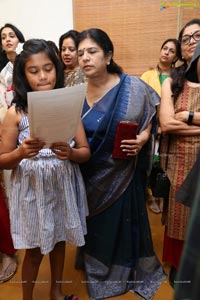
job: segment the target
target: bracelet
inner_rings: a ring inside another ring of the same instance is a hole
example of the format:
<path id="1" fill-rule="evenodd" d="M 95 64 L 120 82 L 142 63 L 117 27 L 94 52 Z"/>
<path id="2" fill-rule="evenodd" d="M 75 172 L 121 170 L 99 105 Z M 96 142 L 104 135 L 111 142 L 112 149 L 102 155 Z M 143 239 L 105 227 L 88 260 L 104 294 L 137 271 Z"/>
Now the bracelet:
<path id="1" fill-rule="evenodd" d="M 189 115 L 187 123 L 189 124 L 187 125 L 191 125 L 193 121 L 194 113 L 193 111 L 189 111 Z"/>

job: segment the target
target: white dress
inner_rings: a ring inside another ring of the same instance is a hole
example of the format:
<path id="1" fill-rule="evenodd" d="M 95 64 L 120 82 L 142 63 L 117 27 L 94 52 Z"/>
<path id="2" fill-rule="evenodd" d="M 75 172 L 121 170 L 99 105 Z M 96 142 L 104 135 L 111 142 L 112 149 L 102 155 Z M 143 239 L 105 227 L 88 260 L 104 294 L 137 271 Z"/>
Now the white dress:
<path id="1" fill-rule="evenodd" d="M 9 203 L 11 226 L 11 231 L 15 249 L 29 249 L 39 247 L 42 254 L 49 253 L 59 241 L 67 241 L 78 246 L 85 245 L 84 236 L 86 233 L 86 217 L 88 214 L 88 210 L 84 184 L 78 164 L 67 160 L 64 161 L 57 159 L 50 149 L 42 149 L 35 158 L 27 159 L 23 159 L 16 168 L 12 170 L 10 191 L 9 198 Z M 23 139 L 29 137 L 29 128 L 28 117 L 23 116 L 19 126 L 20 133 L 18 139 L 19 146 L 22 143 Z"/>

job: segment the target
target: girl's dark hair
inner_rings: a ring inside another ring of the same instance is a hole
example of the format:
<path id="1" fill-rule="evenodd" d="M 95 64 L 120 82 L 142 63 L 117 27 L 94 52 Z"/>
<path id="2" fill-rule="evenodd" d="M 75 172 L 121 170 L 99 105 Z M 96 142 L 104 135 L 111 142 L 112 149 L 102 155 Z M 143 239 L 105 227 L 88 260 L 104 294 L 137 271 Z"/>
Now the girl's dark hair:
<path id="1" fill-rule="evenodd" d="M 185 78 L 185 72 L 187 68 L 187 63 L 185 59 L 181 58 L 179 59 L 184 63 L 179 67 L 171 69 L 172 85 L 171 84 L 172 94 L 173 96 L 175 101 L 176 101 L 180 93 L 182 92 L 184 84 Z M 181 30 L 179 34 L 178 40 L 181 45 L 182 37 L 186 28 L 192 25 L 196 24 L 200 26 L 200 19 L 196 18 L 195 18 L 186 23 L 182 29 Z"/>
<path id="2" fill-rule="evenodd" d="M 57 46 L 54 41 L 50 40 L 48 40 L 47 43 L 54 49 L 55 53 L 59 56 L 59 50 Z"/>
<path id="3" fill-rule="evenodd" d="M 42 39 L 30 39 L 25 42 L 23 46 L 23 51 L 16 57 L 14 65 L 13 74 L 13 84 L 15 92 L 15 95 L 12 103 L 16 103 L 16 110 L 20 110 L 27 111 L 27 92 L 33 91 L 32 90 L 26 78 L 25 73 L 25 69 L 26 63 L 29 59 L 31 55 L 37 54 L 41 52 L 45 53 L 53 63 L 56 69 L 56 82 L 55 89 L 60 88 L 64 86 L 64 75 L 62 69 L 62 65 L 52 46 L 49 45 L 48 42 Z"/>
<path id="4" fill-rule="evenodd" d="M 89 38 L 93 40 L 103 51 L 105 56 L 112 54 L 112 57 L 108 66 L 107 64 L 107 69 L 108 73 L 119 73 L 119 74 L 123 73 L 123 71 L 122 67 L 116 64 L 113 59 L 114 51 L 113 43 L 112 42 L 108 35 L 103 30 L 96 28 L 90 28 L 92 29 L 85 30 L 80 33 L 78 39 L 78 44 L 79 46 L 80 42 L 87 38 Z"/>
<path id="5" fill-rule="evenodd" d="M 25 39 L 21 31 L 15 26 L 9 23 L 6 23 L 2 28 L 1 26 L 0 32 L 0 36 L 1 37 L 2 30 L 5 28 L 11 28 L 15 33 L 20 43 L 24 43 L 25 41 Z M 2 46 L 2 39 L 0 38 L 0 45 Z"/>

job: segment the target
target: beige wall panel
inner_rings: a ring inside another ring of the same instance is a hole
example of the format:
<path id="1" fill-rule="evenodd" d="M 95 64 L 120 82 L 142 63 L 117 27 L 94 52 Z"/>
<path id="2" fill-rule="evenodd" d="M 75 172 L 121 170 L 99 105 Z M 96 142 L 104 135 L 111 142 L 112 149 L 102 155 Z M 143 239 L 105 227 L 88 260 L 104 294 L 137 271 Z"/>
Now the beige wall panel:
<path id="1" fill-rule="evenodd" d="M 148 69 L 156 66 L 161 45 L 164 40 L 170 37 L 172 38 L 176 38 L 180 27 L 180 16 L 182 19 L 182 11 L 186 20 L 193 18 L 195 10 L 196 14 L 200 9 L 171 7 L 160 11 L 161 1 L 153 0 L 82 0 L 73 0 L 73 6 L 74 28 L 80 31 L 92 27 L 97 27 L 106 31 L 109 35 L 114 43 L 115 53 L 114 55 L 115 61 L 123 67 L 125 72 L 129 74 L 139 76 Z"/>

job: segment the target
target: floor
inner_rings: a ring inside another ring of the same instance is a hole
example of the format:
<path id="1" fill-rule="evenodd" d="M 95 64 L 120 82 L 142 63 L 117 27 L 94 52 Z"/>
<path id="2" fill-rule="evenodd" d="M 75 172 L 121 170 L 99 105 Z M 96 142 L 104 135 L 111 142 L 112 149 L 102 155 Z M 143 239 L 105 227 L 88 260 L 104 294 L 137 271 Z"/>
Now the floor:
<path id="1" fill-rule="evenodd" d="M 74 269 L 74 263 L 75 247 L 70 245 L 66 245 L 66 259 L 63 280 L 63 290 L 66 294 L 75 293 L 79 298 L 79 300 L 88 300 L 89 298 L 87 291 L 84 274 L 82 271 L 78 271 Z M 0 300 L 22 300 L 21 283 L 21 268 L 24 252 L 23 250 L 18 251 L 18 256 L 19 266 L 17 272 L 13 278 L 9 281 L 0 285 Z M 48 293 L 49 291 L 50 273 L 48 257 L 47 255 L 43 260 L 40 268 L 37 283 L 35 287 L 34 296 L 34 300 L 49 300 Z M 156 253 L 161 262 L 162 253 L 163 231 L 164 229 L 160 221 L 160 214 L 156 214 L 148 211 L 154 245 Z M 153 299 L 156 300 L 173 300 L 173 290 L 166 279 L 162 284 L 155 295 Z M 106 299 L 109 300 L 139 300 L 140 297 L 130 292 L 128 293 L 117 297 Z M 169 266 L 163 264 L 164 268 L 167 274 L 169 273 Z"/>

